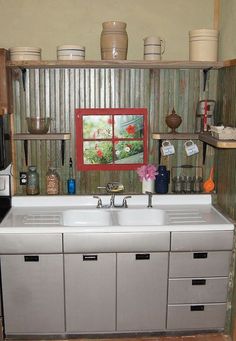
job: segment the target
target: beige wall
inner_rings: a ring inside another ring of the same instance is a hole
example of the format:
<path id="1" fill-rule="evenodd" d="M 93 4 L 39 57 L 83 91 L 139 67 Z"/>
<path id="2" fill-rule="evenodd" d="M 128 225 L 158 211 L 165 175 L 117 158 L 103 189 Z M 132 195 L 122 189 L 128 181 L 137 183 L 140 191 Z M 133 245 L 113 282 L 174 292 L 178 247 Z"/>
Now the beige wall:
<path id="1" fill-rule="evenodd" d="M 220 32 L 220 36 L 219 49 L 220 53 L 219 55 L 222 60 L 232 59 L 236 59 L 236 36 L 235 38 L 236 30 L 236 0 L 221 0 L 221 15 Z"/>
<path id="2" fill-rule="evenodd" d="M 192 29 L 213 27 L 213 16 L 214 0 L 0 0 L 0 47 L 8 48 L 12 46 L 38 46 L 43 48 L 43 59 L 56 59 L 56 46 L 62 44 L 80 44 L 86 46 L 86 59 L 100 59 L 100 35 L 102 22 L 109 20 L 119 20 L 127 22 L 127 30 L 129 38 L 129 46 L 128 59 L 142 59 L 143 49 L 143 38 L 150 35 L 157 35 L 166 39 L 166 52 L 162 60 L 188 60 L 188 31 Z M 232 3 L 234 0 L 225 0 Z"/>

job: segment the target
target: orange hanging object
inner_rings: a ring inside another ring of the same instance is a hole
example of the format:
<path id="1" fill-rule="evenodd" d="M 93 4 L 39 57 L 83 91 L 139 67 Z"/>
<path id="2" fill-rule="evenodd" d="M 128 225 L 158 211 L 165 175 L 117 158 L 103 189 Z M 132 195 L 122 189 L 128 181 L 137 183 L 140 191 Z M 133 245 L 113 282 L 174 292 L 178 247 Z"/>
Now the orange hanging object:
<path id="1" fill-rule="evenodd" d="M 213 166 L 211 169 L 209 178 L 203 183 L 203 186 L 204 192 L 209 193 L 213 191 L 215 187 L 215 184 L 213 180 Z"/>

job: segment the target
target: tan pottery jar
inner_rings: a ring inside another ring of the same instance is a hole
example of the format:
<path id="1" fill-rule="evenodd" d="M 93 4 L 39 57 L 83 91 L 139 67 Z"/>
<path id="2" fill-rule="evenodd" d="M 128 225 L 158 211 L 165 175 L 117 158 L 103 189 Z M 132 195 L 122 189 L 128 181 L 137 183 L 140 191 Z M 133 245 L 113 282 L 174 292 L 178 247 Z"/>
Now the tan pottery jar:
<path id="1" fill-rule="evenodd" d="M 109 21 L 103 23 L 102 26 L 103 28 L 100 39 L 101 53 L 101 59 L 104 60 L 127 60 L 128 40 L 128 36 L 126 30 L 126 23 L 118 21 Z"/>

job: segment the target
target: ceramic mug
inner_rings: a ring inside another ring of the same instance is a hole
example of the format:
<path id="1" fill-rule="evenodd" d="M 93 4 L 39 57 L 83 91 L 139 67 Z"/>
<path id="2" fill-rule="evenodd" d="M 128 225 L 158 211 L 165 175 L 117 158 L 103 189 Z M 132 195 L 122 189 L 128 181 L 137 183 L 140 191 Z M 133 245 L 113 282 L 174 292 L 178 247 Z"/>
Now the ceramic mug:
<path id="1" fill-rule="evenodd" d="M 187 156 L 191 156 L 198 153 L 199 151 L 198 146 L 191 140 L 189 140 L 184 143 L 185 149 Z"/>
<path id="2" fill-rule="evenodd" d="M 165 41 L 159 37 L 149 36 L 151 37 L 148 37 L 144 38 L 144 60 L 161 60 L 161 56 L 165 51 Z"/>
<path id="3" fill-rule="evenodd" d="M 175 149 L 173 145 L 172 145 L 170 141 L 166 140 L 162 142 L 161 152 L 163 156 L 166 156 L 171 155 L 175 153 Z"/>

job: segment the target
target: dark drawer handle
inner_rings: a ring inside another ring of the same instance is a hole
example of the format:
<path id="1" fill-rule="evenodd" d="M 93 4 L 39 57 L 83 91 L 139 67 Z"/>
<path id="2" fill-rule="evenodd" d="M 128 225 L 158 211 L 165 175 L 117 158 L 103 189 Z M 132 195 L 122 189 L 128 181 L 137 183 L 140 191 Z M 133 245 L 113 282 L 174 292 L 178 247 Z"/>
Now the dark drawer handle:
<path id="1" fill-rule="evenodd" d="M 206 252 L 196 252 L 198 253 L 193 253 L 193 258 L 196 259 L 206 259 L 208 257 L 208 253 Z"/>
<path id="2" fill-rule="evenodd" d="M 149 260 L 150 258 L 150 254 L 136 254 L 135 256 L 136 260 Z"/>
<path id="3" fill-rule="evenodd" d="M 98 257 L 97 255 L 83 255 L 83 261 L 97 261 Z"/>
<path id="4" fill-rule="evenodd" d="M 204 311 L 204 305 L 198 305 L 194 306 L 194 305 L 190 307 L 190 310 L 193 311 Z"/>
<path id="5" fill-rule="evenodd" d="M 39 262 L 39 256 L 35 255 L 31 255 L 33 256 L 24 256 L 24 261 L 27 262 Z"/>
<path id="6" fill-rule="evenodd" d="M 192 285 L 206 285 L 206 280 L 204 279 L 196 279 L 192 280 Z"/>

